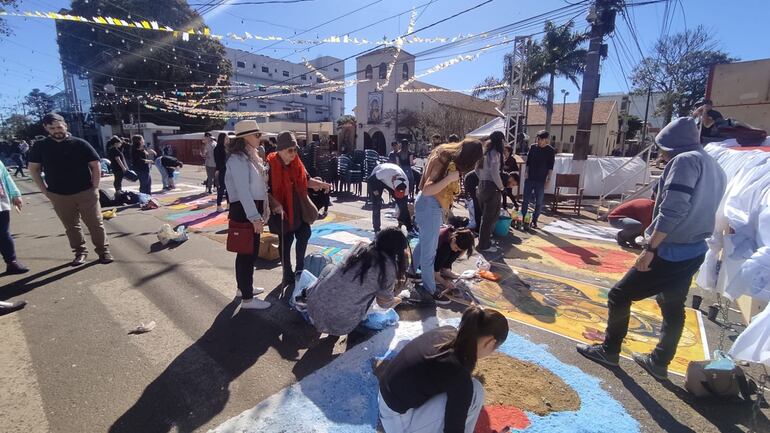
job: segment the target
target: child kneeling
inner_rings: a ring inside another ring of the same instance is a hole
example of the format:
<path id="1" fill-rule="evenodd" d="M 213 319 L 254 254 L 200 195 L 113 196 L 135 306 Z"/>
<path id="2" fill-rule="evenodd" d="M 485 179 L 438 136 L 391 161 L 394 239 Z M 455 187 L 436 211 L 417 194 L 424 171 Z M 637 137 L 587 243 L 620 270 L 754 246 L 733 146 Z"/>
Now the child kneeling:
<path id="1" fill-rule="evenodd" d="M 506 340 L 508 332 L 507 320 L 497 311 L 470 307 L 463 315 L 458 330 L 451 326 L 440 327 L 425 333 L 410 342 L 384 367 L 379 384 L 379 405 L 380 419 L 386 433 L 398 433 L 415 432 L 425 433 L 458 432 L 473 433 L 484 402 L 484 391 L 480 382 L 470 376 L 478 359 L 484 358 L 493 352 Z"/>
<path id="2" fill-rule="evenodd" d="M 374 241 L 368 245 L 362 243 L 355 246 L 340 264 L 325 268 L 318 280 L 307 289 L 304 303 L 309 320 L 319 332 L 341 336 L 352 332 L 366 317 L 367 311 L 374 300 L 382 308 L 387 309 L 395 306 L 402 300 L 394 295 L 394 285 L 404 278 L 407 266 L 407 252 L 408 244 L 405 235 L 394 226 L 380 231 Z"/>

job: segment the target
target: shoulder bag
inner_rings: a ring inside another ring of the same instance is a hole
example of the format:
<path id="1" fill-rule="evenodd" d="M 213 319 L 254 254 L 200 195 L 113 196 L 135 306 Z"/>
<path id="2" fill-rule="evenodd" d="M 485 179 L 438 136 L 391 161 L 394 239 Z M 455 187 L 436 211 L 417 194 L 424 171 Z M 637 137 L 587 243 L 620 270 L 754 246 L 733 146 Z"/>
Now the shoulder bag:
<path id="1" fill-rule="evenodd" d="M 698 361 L 691 361 L 688 365 L 685 377 L 685 389 L 697 398 L 708 397 L 724 399 L 729 399 L 742 396 L 745 401 L 751 401 L 749 385 L 743 370 L 721 351 L 714 351 L 714 360 Z"/>

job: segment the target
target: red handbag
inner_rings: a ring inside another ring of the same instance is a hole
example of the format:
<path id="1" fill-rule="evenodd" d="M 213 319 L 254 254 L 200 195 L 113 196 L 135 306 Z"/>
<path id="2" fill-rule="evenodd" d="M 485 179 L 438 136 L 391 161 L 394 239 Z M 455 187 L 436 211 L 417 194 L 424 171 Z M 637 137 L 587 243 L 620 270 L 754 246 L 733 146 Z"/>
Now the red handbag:
<path id="1" fill-rule="evenodd" d="M 234 252 L 240 254 L 254 254 L 254 225 L 250 222 L 238 222 L 230 220 L 229 222 L 226 246 L 227 251 Z"/>

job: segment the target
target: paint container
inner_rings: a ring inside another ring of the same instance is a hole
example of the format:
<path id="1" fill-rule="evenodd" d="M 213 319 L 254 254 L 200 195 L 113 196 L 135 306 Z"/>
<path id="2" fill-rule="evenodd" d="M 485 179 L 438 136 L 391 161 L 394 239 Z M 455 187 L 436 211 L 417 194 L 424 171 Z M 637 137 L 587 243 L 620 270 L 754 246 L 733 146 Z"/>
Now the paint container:
<path id="1" fill-rule="evenodd" d="M 716 322 L 716 321 L 720 308 L 718 305 L 710 305 L 708 309 L 708 316 L 707 316 L 709 320 Z"/>
<path id="2" fill-rule="evenodd" d="M 693 295 L 692 298 L 692 305 L 691 303 L 692 308 L 697 310 L 700 309 L 701 304 L 703 299 L 702 296 L 697 295 Z"/>

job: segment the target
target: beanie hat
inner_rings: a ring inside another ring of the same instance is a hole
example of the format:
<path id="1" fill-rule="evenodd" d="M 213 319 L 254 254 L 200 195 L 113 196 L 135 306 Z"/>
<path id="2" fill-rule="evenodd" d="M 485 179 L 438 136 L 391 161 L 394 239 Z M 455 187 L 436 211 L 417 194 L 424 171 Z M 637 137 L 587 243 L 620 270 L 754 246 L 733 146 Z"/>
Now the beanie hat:
<path id="1" fill-rule="evenodd" d="M 693 150 L 700 146 L 700 135 L 695 120 L 689 117 L 679 117 L 668 124 L 657 134 L 655 141 L 660 149 L 670 152 L 681 152 Z"/>
<path id="2" fill-rule="evenodd" d="M 278 134 L 276 140 L 277 144 L 276 145 L 276 151 L 281 151 L 293 147 L 297 147 L 297 142 L 294 134 L 288 131 L 283 131 Z"/>

